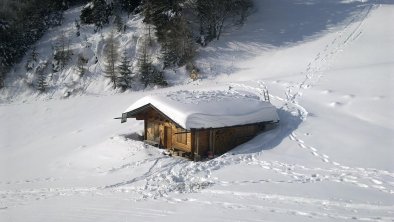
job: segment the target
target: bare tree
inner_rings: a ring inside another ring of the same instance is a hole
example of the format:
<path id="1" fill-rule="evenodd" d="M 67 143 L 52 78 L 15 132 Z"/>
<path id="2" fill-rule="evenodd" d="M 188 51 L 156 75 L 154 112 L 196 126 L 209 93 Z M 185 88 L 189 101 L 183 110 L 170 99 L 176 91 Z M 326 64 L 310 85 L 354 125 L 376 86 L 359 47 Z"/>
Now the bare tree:
<path id="1" fill-rule="evenodd" d="M 25 67 L 27 71 L 31 71 L 34 68 L 38 61 L 38 54 L 36 50 L 36 48 L 37 47 L 33 46 L 32 51 L 29 58 L 28 57 L 27 62 L 25 66 Z"/>
<path id="2" fill-rule="evenodd" d="M 59 38 L 53 50 L 54 50 L 53 57 L 54 61 L 53 66 L 53 70 L 54 72 L 61 71 L 67 64 L 71 57 L 72 52 L 70 49 L 70 40 L 66 37 L 65 33 L 62 33 Z"/>
<path id="3" fill-rule="evenodd" d="M 117 81 L 118 75 L 117 77 L 116 63 L 118 62 L 119 54 L 118 52 L 119 48 L 119 43 L 118 41 L 115 37 L 114 31 L 111 31 L 110 35 L 107 37 L 105 41 L 104 54 L 106 60 L 105 71 L 104 69 L 105 76 L 109 78 L 113 85 L 113 88 L 116 89 L 117 85 Z"/>
<path id="4" fill-rule="evenodd" d="M 164 68 L 170 68 L 176 66 L 182 66 L 189 62 L 191 62 L 194 57 L 196 53 L 196 48 L 194 40 L 191 32 L 184 18 L 180 16 L 173 18 L 172 25 L 168 27 L 168 30 L 163 37 L 162 44 L 162 51 L 164 63 Z"/>
<path id="5" fill-rule="evenodd" d="M 82 77 L 86 72 L 85 64 L 86 65 L 88 61 L 89 60 L 84 57 L 84 56 L 80 54 L 79 56 L 78 54 L 77 67 L 78 71 L 80 76 Z"/>
<path id="6" fill-rule="evenodd" d="M 209 41 L 215 38 L 218 40 L 223 30 L 224 25 L 227 20 L 236 17 L 238 14 L 240 17 L 240 24 L 244 21 L 247 15 L 247 12 L 253 5 L 251 0 L 196 0 L 195 3 L 198 15 L 200 19 L 200 34 L 206 35 L 208 41 Z"/>

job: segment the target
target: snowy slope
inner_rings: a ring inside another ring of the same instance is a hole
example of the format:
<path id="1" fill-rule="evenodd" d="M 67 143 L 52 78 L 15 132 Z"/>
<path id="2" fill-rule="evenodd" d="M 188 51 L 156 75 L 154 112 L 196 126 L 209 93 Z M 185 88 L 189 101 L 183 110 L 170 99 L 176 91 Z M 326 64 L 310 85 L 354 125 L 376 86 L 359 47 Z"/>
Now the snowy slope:
<path id="1" fill-rule="evenodd" d="M 46 93 L 41 94 L 36 90 L 37 80 L 36 68 L 30 71 L 26 70 L 25 66 L 28 60 L 31 56 L 32 49 L 27 52 L 25 56 L 11 71 L 6 79 L 5 84 L 7 87 L 1 90 L 0 97 L 1 101 L 58 98 L 62 98 L 72 96 L 90 94 L 113 94 L 117 92 L 112 86 L 108 78 L 106 78 L 104 72 L 106 64 L 106 59 L 104 53 L 105 40 L 116 27 L 112 23 L 97 32 L 94 31 L 94 25 L 81 25 L 78 37 L 75 21 L 79 22 L 82 6 L 70 9 L 64 12 L 64 19 L 62 25 L 50 29 L 34 46 L 38 55 L 38 60 L 35 66 L 46 64 L 49 66 L 45 70 L 46 80 L 48 88 Z M 146 25 L 142 21 L 142 17 L 138 15 L 127 17 L 125 14 L 122 18 L 126 26 L 126 30 L 123 34 L 115 31 L 115 39 L 119 44 L 119 54 L 122 55 L 125 51 L 132 64 L 132 72 L 136 72 L 138 57 L 144 39 L 148 33 Z M 69 61 L 61 71 L 53 72 L 51 66 L 53 59 L 54 48 L 60 44 L 64 44 L 66 49 L 69 48 L 72 52 Z M 153 45 L 150 52 L 153 64 L 157 65 L 159 48 L 153 37 Z M 88 60 L 85 66 L 86 72 L 82 77 L 80 74 L 77 66 L 78 62 L 78 56 L 82 56 Z M 143 87 L 137 84 L 133 84 L 133 90 L 138 90 Z M 171 81 L 173 77 L 170 72 L 168 77 Z"/>
<path id="2" fill-rule="evenodd" d="M 87 95 L 68 99 L 32 100 L 0 104 L 0 221 L 179 221 L 185 218 L 194 221 L 394 221 L 394 130 L 393 113 L 394 29 L 390 22 L 394 20 L 394 5 L 389 1 L 277 1 L 256 1 L 258 9 L 243 27 L 229 31 L 222 39 L 201 50 L 197 63 L 205 76 L 197 82 L 146 92 L 137 92 L 113 95 Z M 162 155 L 160 150 L 143 144 L 138 139 L 144 124 L 138 121 L 128 121 L 125 125 L 114 119 L 133 102 L 146 95 L 182 91 L 192 95 L 198 91 L 211 92 L 212 98 L 230 88 L 236 91 L 247 91 L 261 97 L 262 88 L 269 87 L 272 103 L 277 107 L 281 123 L 278 128 L 261 134 L 226 154 L 210 161 L 194 162 Z"/>

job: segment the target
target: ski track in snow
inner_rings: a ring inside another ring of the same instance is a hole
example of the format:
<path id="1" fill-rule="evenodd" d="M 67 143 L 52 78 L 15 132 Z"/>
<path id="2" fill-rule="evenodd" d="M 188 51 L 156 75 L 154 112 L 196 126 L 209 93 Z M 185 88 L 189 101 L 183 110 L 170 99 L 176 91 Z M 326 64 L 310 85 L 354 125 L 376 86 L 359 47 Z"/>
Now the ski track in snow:
<path id="1" fill-rule="evenodd" d="M 315 183 L 325 181 L 330 181 L 347 182 L 346 178 L 350 178 L 349 169 L 347 171 L 336 169 L 309 168 L 299 165 L 289 164 L 275 161 L 262 161 L 257 158 L 259 154 L 237 155 L 226 154 L 222 156 L 207 162 L 192 162 L 182 159 L 175 159 L 166 157 L 151 159 L 139 165 L 148 165 L 149 170 L 141 176 L 128 181 L 125 181 L 100 187 L 60 188 L 53 188 L 31 189 L 8 191 L 1 191 L 0 196 L 2 201 L 7 203 L 6 208 L 26 204 L 31 201 L 37 201 L 60 196 L 89 195 L 98 195 L 103 196 L 118 193 L 132 194 L 129 199 L 144 200 L 153 198 L 171 202 L 188 201 L 183 199 L 174 199 L 168 194 L 173 193 L 191 193 L 196 192 L 220 194 L 224 194 L 228 191 L 205 189 L 210 186 L 225 187 L 231 185 L 242 185 L 264 183 Z M 233 164 L 242 164 L 257 165 L 266 170 L 271 170 L 278 173 L 292 178 L 288 180 L 273 180 L 269 179 L 236 181 L 224 181 L 215 179 L 210 177 L 211 172 Z M 302 201 L 290 196 L 279 196 L 275 197 L 258 193 L 245 193 L 239 192 L 233 194 L 242 198 L 253 197 L 257 197 L 264 201 L 272 202 L 279 201 L 308 207 L 316 206 L 318 201 L 323 209 L 324 206 L 334 206 L 340 208 L 344 207 L 353 213 L 360 210 L 368 210 L 376 215 L 381 215 L 382 211 L 392 208 L 392 206 L 365 205 L 351 204 L 345 201 L 319 200 L 310 200 L 304 197 Z M 369 218 L 336 214 L 309 212 L 280 208 L 224 202 L 209 202 L 212 204 L 240 209 L 261 210 L 266 210 L 272 213 L 291 214 L 295 213 L 299 216 L 304 216 L 311 217 L 316 219 L 325 217 L 341 219 L 349 219 L 371 221 L 388 221 L 393 218 L 379 217 L 373 217 Z M 142 186 L 136 186 L 133 184 L 140 181 L 144 182 Z M 371 182 L 378 183 L 382 182 L 377 180 Z M 112 172 L 111 168 L 108 172 Z"/>
<path id="2" fill-rule="evenodd" d="M 36 201 L 60 196 L 89 195 L 96 195 L 105 196 L 114 193 L 129 193 L 134 194 L 129 197 L 137 200 L 154 199 L 170 202 L 192 201 L 201 204 L 216 205 L 227 208 L 267 211 L 271 213 L 288 214 L 307 217 L 317 219 L 328 218 L 348 220 L 348 219 L 364 221 L 392 221 L 394 218 L 377 216 L 369 217 L 357 217 L 357 211 L 368 211 L 370 215 L 378 215 L 391 210 L 394 206 L 385 206 L 370 204 L 359 204 L 346 201 L 328 200 L 257 193 L 237 192 L 221 190 L 217 188 L 235 185 L 242 185 L 264 183 L 315 183 L 325 181 L 334 181 L 333 178 L 350 178 L 350 175 L 336 169 L 309 168 L 299 165 L 288 164 L 275 161 L 264 161 L 256 159 L 256 154 L 239 156 L 226 155 L 210 161 L 196 163 L 181 159 L 175 160 L 165 157 L 145 163 L 150 166 L 148 171 L 142 176 L 131 180 L 102 187 L 70 188 L 53 188 L 31 189 L 0 192 L 1 200 L 7 203 L 4 209 L 19 205 L 24 205 L 31 201 Z M 209 177 L 212 171 L 234 164 L 242 164 L 257 165 L 266 170 L 270 170 L 292 178 L 288 180 L 273 180 L 269 179 L 236 181 L 218 181 Z M 266 204 L 256 205 L 233 202 L 182 199 L 174 198 L 168 195 L 173 192 L 180 193 L 200 192 L 204 194 L 223 195 L 229 194 L 244 199 L 251 198 L 274 204 L 267 206 Z M 317 207 L 321 209 L 317 212 L 313 211 L 297 210 L 301 207 Z M 345 213 L 329 213 L 332 208 L 344 209 Z M 291 206 L 284 208 L 274 207 L 277 202 Z M 144 186 L 132 186 L 136 181 L 145 181 Z M 203 189 L 214 184 L 216 188 Z M 378 185 L 382 181 L 372 181 Z"/>
<path id="3" fill-rule="evenodd" d="M 203 193 L 207 193 L 215 195 L 230 195 L 238 197 L 236 198 L 246 199 L 250 198 L 263 200 L 272 204 L 268 206 L 252 204 L 241 204 L 234 202 L 201 202 L 204 204 L 213 204 L 222 205 L 228 208 L 239 209 L 261 210 L 273 213 L 285 214 L 301 216 L 316 219 L 322 219 L 326 218 L 335 219 L 347 220 L 370 221 L 392 221 L 394 217 L 383 217 L 375 216 L 369 217 L 357 216 L 359 211 L 373 212 L 383 213 L 392 209 L 392 206 L 379 206 L 367 204 L 355 204 L 337 201 L 330 201 L 319 199 L 278 195 L 274 194 L 270 194 L 247 192 L 237 192 L 221 190 L 204 190 Z M 296 208 L 303 205 L 311 206 L 312 205 L 320 210 L 319 212 L 315 211 L 308 211 L 296 209 Z M 345 212 L 341 214 L 330 212 L 333 208 L 337 208 Z M 283 208 L 281 207 L 275 207 L 276 204 L 285 204 L 290 207 Z"/>

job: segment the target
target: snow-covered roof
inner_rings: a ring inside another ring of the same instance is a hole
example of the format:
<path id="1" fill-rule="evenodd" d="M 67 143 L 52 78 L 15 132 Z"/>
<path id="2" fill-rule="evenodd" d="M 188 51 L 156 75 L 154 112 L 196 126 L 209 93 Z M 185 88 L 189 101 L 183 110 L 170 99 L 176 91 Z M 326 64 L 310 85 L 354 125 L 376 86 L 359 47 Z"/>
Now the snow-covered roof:
<path id="1" fill-rule="evenodd" d="M 127 113 L 148 105 L 152 105 L 159 110 L 169 118 L 185 129 L 200 128 L 216 128 L 270 121 L 278 121 L 279 117 L 274 106 L 268 102 L 261 101 L 256 95 L 229 90 L 230 91 L 179 91 L 166 94 L 155 95 L 143 97 L 130 106 L 124 113 Z"/>

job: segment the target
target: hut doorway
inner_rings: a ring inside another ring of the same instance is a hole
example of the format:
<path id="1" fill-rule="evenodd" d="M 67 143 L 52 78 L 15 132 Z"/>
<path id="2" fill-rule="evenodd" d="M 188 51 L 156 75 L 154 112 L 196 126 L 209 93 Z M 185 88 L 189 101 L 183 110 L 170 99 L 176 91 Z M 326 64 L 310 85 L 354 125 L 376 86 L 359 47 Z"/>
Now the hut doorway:
<path id="1" fill-rule="evenodd" d="M 164 146 L 167 148 L 171 148 L 172 146 L 172 132 L 171 127 L 165 126 L 164 129 Z"/>

